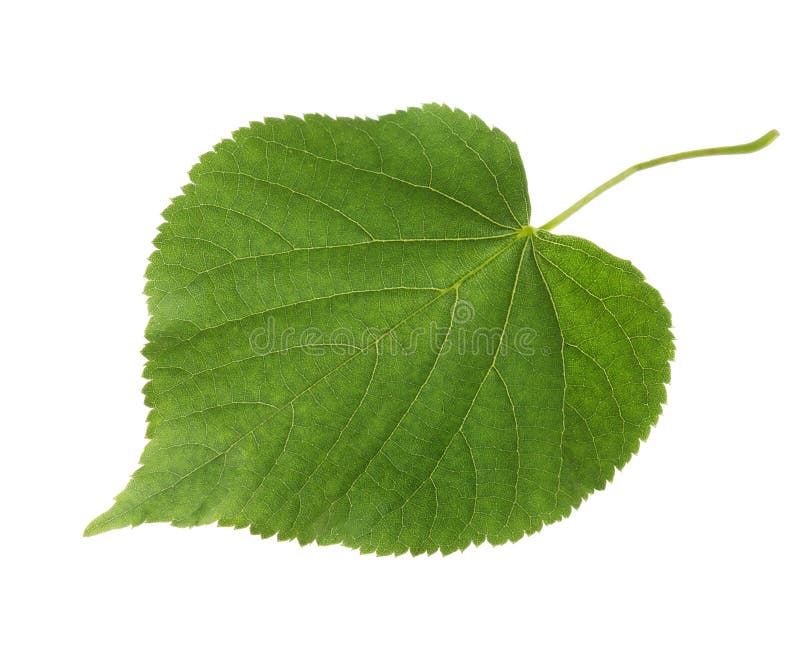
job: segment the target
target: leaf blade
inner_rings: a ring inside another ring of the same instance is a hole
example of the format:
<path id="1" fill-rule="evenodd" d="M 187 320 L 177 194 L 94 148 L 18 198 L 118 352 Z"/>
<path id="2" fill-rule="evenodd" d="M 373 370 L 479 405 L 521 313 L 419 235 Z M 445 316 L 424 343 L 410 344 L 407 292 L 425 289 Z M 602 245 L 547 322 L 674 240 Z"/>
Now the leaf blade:
<path id="1" fill-rule="evenodd" d="M 504 134 L 457 110 L 429 105 L 373 120 L 333 119 L 317 115 L 251 124 L 207 154 L 190 174 L 192 182 L 167 210 L 147 274 L 151 320 L 147 328 L 145 401 L 150 408 L 147 444 L 138 469 L 114 506 L 87 526 L 87 535 L 152 520 L 187 526 L 216 522 L 266 536 L 346 545 L 380 553 L 455 551 L 472 543 L 512 541 L 568 514 L 591 490 L 602 487 L 637 448 L 659 413 L 672 355 L 668 316 L 658 295 L 632 266 L 581 240 L 525 229 L 529 212 L 527 184 L 517 148 Z M 605 343 L 587 325 L 585 315 L 594 305 L 617 338 Z M 620 333 L 632 348 L 625 359 L 603 359 L 594 373 L 578 351 L 613 358 L 621 346 Z M 638 364 L 642 388 L 628 386 Z M 621 424 L 613 425 L 610 405 L 620 410 Z M 574 379 L 595 384 L 589 394 Z M 622 284 L 627 293 L 604 297 Z"/>

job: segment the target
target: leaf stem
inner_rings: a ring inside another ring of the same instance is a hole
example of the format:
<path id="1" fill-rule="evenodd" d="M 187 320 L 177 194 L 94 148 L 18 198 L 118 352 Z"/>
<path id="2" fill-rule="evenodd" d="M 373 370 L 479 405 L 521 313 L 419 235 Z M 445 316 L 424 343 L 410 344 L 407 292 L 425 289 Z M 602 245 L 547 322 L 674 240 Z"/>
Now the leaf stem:
<path id="1" fill-rule="evenodd" d="M 550 230 L 559 225 L 569 217 L 602 193 L 619 183 L 636 172 L 664 164 L 694 158 L 709 156 L 753 153 L 762 149 L 768 145 L 778 137 L 779 132 L 773 129 L 754 141 L 738 145 L 697 149 L 664 156 L 636 164 L 626 169 L 599 186 L 539 228 L 545 230 Z"/>

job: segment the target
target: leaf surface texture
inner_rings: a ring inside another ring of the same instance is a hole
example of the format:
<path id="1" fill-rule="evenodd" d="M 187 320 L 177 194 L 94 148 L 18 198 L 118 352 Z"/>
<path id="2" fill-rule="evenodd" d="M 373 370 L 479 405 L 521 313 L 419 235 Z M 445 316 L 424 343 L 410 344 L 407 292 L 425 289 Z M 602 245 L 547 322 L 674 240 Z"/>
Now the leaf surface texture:
<path id="1" fill-rule="evenodd" d="M 190 173 L 191 182 L 166 210 L 147 273 L 150 319 L 144 353 L 149 440 L 137 470 L 112 508 L 89 524 L 87 534 L 158 520 L 189 527 L 214 522 L 301 542 L 340 543 L 372 553 L 451 552 L 473 543 L 513 541 L 563 517 L 628 461 L 661 412 L 673 349 L 669 312 L 636 268 L 583 239 L 527 228 L 530 212 L 525 172 L 515 143 L 474 116 L 435 104 L 373 119 L 332 118 L 316 115 L 252 123 L 205 155 Z"/>

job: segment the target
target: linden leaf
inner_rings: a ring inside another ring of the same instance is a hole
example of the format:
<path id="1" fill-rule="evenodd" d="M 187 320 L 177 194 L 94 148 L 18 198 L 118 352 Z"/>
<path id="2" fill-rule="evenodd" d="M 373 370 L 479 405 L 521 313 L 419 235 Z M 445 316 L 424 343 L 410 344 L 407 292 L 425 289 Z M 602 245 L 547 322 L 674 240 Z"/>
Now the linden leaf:
<path id="1" fill-rule="evenodd" d="M 166 210 L 147 273 L 150 319 L 144 351 L 149 440 L 138 468 L 112 508 L 88 525 L 87 535 L 144 522 L 165 521 L 181 527 L 215 522 L 299 542 L 342 543 L 369 553 L 451 552 L 473 543 L 513 541 L 567 515 L 629 460 L 661 412 L 673 349 L 669 312 L 637 269 L 585 240 L 547 231 L 595 195 L 588 196 L 539 230 L 528 226 L 530 209 L 524 170 L 515 143 L 476 117 L 434 104 L 372 120 L 310 115 L 252 123 L 204 155 L 190 173 L 191 182 Z M 596 194 L 652 161 L 618 175 Z M 728 152 L 694 151 L 677 158 Z"/>

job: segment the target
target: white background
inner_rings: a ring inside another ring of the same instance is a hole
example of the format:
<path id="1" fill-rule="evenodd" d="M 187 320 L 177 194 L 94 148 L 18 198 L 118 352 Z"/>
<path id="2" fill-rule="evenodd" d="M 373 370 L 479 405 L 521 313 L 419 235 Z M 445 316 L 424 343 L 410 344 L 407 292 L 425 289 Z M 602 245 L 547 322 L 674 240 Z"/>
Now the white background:
<path id="1" fill-rule="evenodd" d="M 798 632 L 798 464 L 800 452 L 797 316 L 800 127 L 798 22 L 791 2 L 436 3 L 320 3 L 7 3 L 0 12 L 0 177 L 2 228 L 2 467 L 0 471 L 0 649 L 7 652 L 485 651 L 596 652 L 798 652 Z M 537 226 L 620 169 L 647 158 L 690 148 L 746 142 L 775 127 L 783 136 L 760 154 L 684 162 L 642 173 L 593 202 L 558 230 L 584 236 L 636 264 L 662 293 L 674 317 L 677 351 L 665 414 L 636 458 L 572 517 L 514 545 L 483 546 L 450 556 L 377 558 L 339 547 L 300 546 L 212 526 L 187 530 L 152 524 L 84 540 L 82 530 L 122 489 L 142 450 L 146 412 L 140 395 L 145 304 L 143 274 L 161 211 L 184 183 L 197 156 L 247 121 L 286 114 L 376 115 L 427 101 L 444 102 L 477 114 L 517 140 L 526 165 Z"/>

